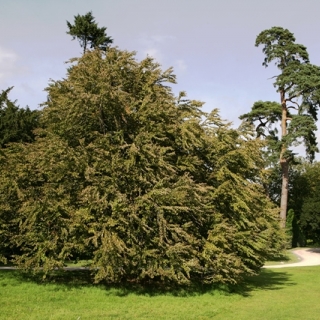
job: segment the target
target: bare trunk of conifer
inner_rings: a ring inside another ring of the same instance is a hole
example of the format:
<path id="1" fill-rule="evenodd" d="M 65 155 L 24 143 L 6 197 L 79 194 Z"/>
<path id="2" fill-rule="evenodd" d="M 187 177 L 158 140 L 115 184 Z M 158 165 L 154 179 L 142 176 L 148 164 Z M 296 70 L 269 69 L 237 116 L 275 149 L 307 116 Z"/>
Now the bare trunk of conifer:
<path id="1" fill-rule="evenodd" d="M 285 228 L 286 224 L 286 218 L 288 198 L 288 193 L 289 171 L 289 161 L 285 157 L 286 146 L 283 146 L 281 152 L 280 157 L 280 161 L 282 172 L 282 188 L 281 193 L 280 216 L 280 224 L 281 228 Z M 285 94 L 284 90 L 280 90 L 280 94 L 282 109 L 282 120 L 281 124 L 282 138 L 287 135 L 287 108 L 285 98 Z"/>
<path id="2" fill-rule="evenodd" d="M 83 56 L 86 52 L 87 46 L 87 39 L 85 36 L 84 41 L 84 45 L 83 52 Z"/>
<path id="3" fill-rule="evenodd" d="M 283 159 L 281 159 L 282 177 L 282 185 L 281 196 L 280 215 L 280 224 L 281 228 L 285 228 L 286 224 L 287 202 L 288 204 L 288 191 L 289 171 L 289 164 L 287 160 Z"/>

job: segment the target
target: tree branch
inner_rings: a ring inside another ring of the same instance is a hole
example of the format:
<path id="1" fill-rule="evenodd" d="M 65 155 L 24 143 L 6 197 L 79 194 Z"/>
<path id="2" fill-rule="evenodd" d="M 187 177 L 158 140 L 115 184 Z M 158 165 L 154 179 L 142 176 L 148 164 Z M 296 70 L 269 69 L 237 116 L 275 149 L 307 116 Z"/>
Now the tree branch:
<path id="1" fill-rule="evenodd" d="M 289 101 L 294 104 L 298 106 L 296 107 L 298 108 L 291 106 L 287 108 L 293 108 L 297 110 L 299 110 L 297 109 L 301 106 L 296 102 L 291 100 L 294 98 L 289 98 L 285 100 L 287 101 L 285 102 Z"/>

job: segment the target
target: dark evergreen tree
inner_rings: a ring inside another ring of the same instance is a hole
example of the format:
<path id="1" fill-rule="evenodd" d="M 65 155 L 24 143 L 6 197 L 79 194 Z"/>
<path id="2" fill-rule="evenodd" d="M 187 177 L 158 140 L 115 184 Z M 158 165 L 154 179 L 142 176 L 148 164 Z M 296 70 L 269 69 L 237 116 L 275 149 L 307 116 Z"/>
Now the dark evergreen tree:
<path id="1" fill-rule="evenodd" d="M 83 53 L 85 53 L 89 45 L 91 49 L 92 48 L 98 48 L 101 50 L 106 51 L 107 47 L 113 42 L 112 38 L 106 34 L 106 27 L 99 28 L 97 23 L 95 21 L 94 17 L 92 16 L 92 12 L 89 12 L 84 15 L 80 15 L 74 16 L 74 25 L 67 21 L 67 25 L 69 29 L 67 33 L 73 37 L 73 40 L 77 38 L 80 44 L 83 49 Z"/>
<path id="2" fill-rule="evenodd" d="M 306 244 L 306 240 L 313 241 L 315 245 L 320 243 L 320 210 L 318 209 L 320 201 L 319 195 L 320 187 L 320 163 L 318 162 L 311 164 L 304 162 L 296 168 L 292 181 L 291 191 L 290 189 L 291 198 L 289 202 L 289 207 L 293 209 L 295 214 L 294 215 L 293 227 L 296 231 L 293 235 L 293 245 L 295 246 L 300 245 L 301 246 Z"/>
<path id="3" fill-rule="evenodd" d="M 39 123 L 39 119 L 40 113 L 36 110 L 31 111 L 28 107 L 26 109 L 20 108 L 16 105 L 16 101 L 12 102 L 8 97 L 9 92 L 12 90 L 12 87 L 5 90 L 4 89 L 0 95 L 0 148 L 5 147 L 7 143 L 14 142 L 32 142 L 35 136 L 33 131 L 38 127 Z"/>

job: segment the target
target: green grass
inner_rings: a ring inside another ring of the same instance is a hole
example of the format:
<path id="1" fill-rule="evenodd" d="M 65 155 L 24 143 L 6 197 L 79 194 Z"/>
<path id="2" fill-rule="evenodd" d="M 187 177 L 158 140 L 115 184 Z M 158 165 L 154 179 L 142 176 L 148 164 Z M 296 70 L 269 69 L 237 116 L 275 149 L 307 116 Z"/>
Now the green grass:
<path id="1" fill-rule="evenodd" d="M 168 291 L 164 288 L 121 287 L 109 287 L 105 285 L 90 285 L 85 271 L 68 272 L 63 276 L 52 277 L 50 282 L 42 282 L 41 278 L 28 275 L 24 275 L 17 271 L 0 270 L 0 319 L 11 320 L 56 319 L 81 320 L 88 319 L 92 320 L 99 319 L 221 319 L 252 320 L 259 319 L 286 320 L 302 319 L 306 320 L 319 319 L 320 309 L 320 292 L 319 288 L 320 278 L 320 267 L 302 267 L 270 270 L 264 269 L 259 276 L 250 278 L 245 284 L 228 291 L 207 288 L 173 289 Z"/>

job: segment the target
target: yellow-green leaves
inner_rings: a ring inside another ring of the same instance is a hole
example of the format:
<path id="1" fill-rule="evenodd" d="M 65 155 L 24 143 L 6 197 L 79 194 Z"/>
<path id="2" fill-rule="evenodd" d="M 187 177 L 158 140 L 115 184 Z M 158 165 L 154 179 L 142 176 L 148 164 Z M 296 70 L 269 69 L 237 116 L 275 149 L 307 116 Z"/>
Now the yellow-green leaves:
<path id="1" fill-rule="evenodd" d="M 9 148 L 11 163 L 15 170 L 2 173 L 3 186 L 15 194 L 10 198 L 10 192 L 5 193 L 4 201 L 11 199 L 7 207 L 1 207 L 2 212 L 17 213 L 17 219 L 8 218 L 6 224 L 11 233 L 3 235 L 15 252 L 15 261 L 24 268 L 39 268 L 43 265 L 45 271 L 62 266 L 67 259 L 90 259 L 94 280 L 114 282 L 129 281 L 164 281 L 182 284 L 194 281 L 234 283 L 240 281 L 243 276 L 257 272 L 271 249 L 280 243 L 281 239 L 277 234 L 271 247 L 266 230 L 277 232 L 276 220 L 270 212 L 270 204 L 261 186 L 261 142 L 252 139 L 252 133 L 243 128 L 238 132 L 220 118 L 216 109 L 209 116 L 200 110 L 201 102 L 187 99 L 185 92 L 176 98 L 168 85 L 176 80 L 171 69 L 164 71 L 150 57 L 138 63 L 132 53 L 112 48 L 104 54 L 99 50 L 87 53 L 70 67 L 66 79 L 52 82 L 48 88 L 48 100 L 43 111 L 42 127 L 34 144 Z"/>

